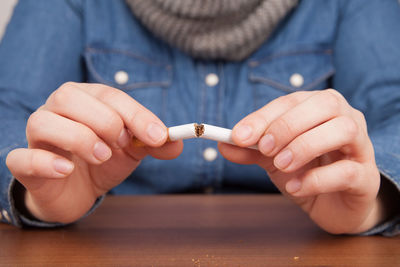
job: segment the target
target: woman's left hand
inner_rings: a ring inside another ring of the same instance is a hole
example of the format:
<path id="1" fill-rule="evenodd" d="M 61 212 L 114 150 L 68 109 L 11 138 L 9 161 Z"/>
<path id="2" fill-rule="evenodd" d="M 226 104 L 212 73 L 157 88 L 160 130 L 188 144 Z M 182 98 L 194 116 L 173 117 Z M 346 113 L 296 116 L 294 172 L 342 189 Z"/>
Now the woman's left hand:
<path id="1" fill-rule="evenodd" d="M 366 123 L 363 114 L 350 106 L 342 95 L 333 89 L 328 89 L 321 91 L 307 91 L 297 92 L 278 98 L 241 120 L 233 129 L 232 138 L 239 147 L 220 143 L 219 148 L 223 156 L 231 161 L 242 164 L 257 164 L 265 169 L 274 183 L 282 193 L 290 198 L 309 214 L 310 218 L 323 229 L 331 233 L 360 233 L 373 227 L 382 220 L 382 208 L 377 197 L 380 184 L 380 175 L 375 162 L 373 147 L 368 135 Z M 258 143 L 259 151 L 244 148 Z"/>

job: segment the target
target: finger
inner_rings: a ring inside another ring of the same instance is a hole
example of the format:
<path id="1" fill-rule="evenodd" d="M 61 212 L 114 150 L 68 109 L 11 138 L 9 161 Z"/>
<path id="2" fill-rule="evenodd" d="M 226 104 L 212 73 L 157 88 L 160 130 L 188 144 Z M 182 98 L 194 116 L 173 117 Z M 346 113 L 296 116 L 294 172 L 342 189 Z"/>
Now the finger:
<path id="1" fill-rule="evenodd" d="M 51 152 L 45 150 L 35 149 L 21 149 L 23 148 L 11 151 L 6 158 L 6 164 L 13 175 L 19 181 L 29 190 L 32 189 L 36 189 L 43 180 L 44 179 L 53 179 L 64 178 L 72 172 L 74 168 L 74 164 L 65 158 Z M 41 178 L 41 180 L 32 178 Z"/>
<path id="2" fill-rule="evenodd" d="M 233 129 L 232 134 L 232 138 L 235 143 L 239 146 L 243 147 L 247 147 L 256 144 L 267 128 L 273 121 L 284 113 L 300 103 L 311 96 L 317 92 L 305 92 L 302 91 L 294 93 L 275 99 L 266 105 L 262 108 L 250 114 L 237 123 Z"/>
<path id="3" fill-rule="evenodd" d="M 27 127 L 27 137 L 30 148 L 37 148 L 42 144 L 48 144 L 77 155 L 89 163 L 94 164 L 99 164 L 107 160 L 111 157 L 112 153 L 111 149 L 89 128 L 84 125 L 60 116 L 51 112 L 44 110 L 39 110 L 32 114 L 28 120 Z"/>
<path id="4" fill-rule="evenodd" d="M 362 178 L 365 177 L 362 165 L 356 162 L 348 160 L 341 160 L 328 165 L 312 169 L 304 174 L 301 178 L 295 178 L 287 182 L 285 187 L 286 192 L 296 197 L 305 197 L 336 192 L 347 191 L 356 194 L 365 194 L 368 186 Z"/>
<path id="5" fill-rule="evenodd" d="M 164 144 L 167 140 L 167 128 L 158 117 L 127 94 L 120 90 L 99 84 L 86 84 L 84 85 L 78 85 L 81 89 L 97 98 L 101 101 L 115 110 L 120 116 L 124 122 L 125 126 L 133 133 L 133 135 L 149 146 L 158 147 Z"/>
<path id="6" fill-rule="evenodd" d="M 155 148 L 153 147 L 146 146 L 145 148 L 146 150 L 152 157 L 163 160 L 168 160 L 173 159 L 179 156 L 181 153 L 183 149 L 183 142 L 184 141 L 180 140 L 179 141 L 167 142 L 163 145 L 160 147 Z"/>
<path id="7" fill-rule="evenodd" d="M 361 137 L 360 131 L 356 123 L 348 117 L 342 116 L 329 121 L 297 137 L 274 158 L 274 165 L 283 172 L 291 172 L 295 171 L 311 161 L 325 154 L 333 151 L 337 151 L 340 153 L 347 154 L 347 157 L 351 157 L 351 151 L 356 150 L 365 150 L 369 149 L 369 144 L 361 141 L 366 139 Z"/>
<path id="8" fill-rule="evenodd" d="M 266 134 L 259 140 L 259 148 L 262 153 L 268 156 L 273 156 L 294 139 L 301 134 L 325 122 L 338 116 L 350 114 L 351 108 L 340 94 L 333 90 L 329 89 L 317 93 L 306 99 L 302 102 L 290 109 L 272 122 L 266 131 Z"/>
<path id="9" fill-rule="evenodd" d="M 91 129 L 103 140 L 113 148 L 117 148 L 124 147 L 128 142 L 127 132 L 124 127 L 124 122 L 116 111 L 94 97 L 85 92 L 78 87 L 71 83 L 66 83 L 51 95 L 43 108 L 50 111 L 77 122 L 85 125 Z"/>
<path id="10" fill-rule="evenodd" d="M 256 150 L 252 149 L 239 147 L 234 145 L 219 142 L 218 144 L 218 148 L 223 157 L 230 161 L 235 163 L 247 165 L 252 164 L 258 164 L 263 157 L 264 159 L 264 157 L 261 153 Z"/>
<path id="11" fill-rule="evenodd" d="M 360 140 L 360 132 L 356 123 L 350 118 L 345 116 L 341 116 L 333 119 L 297 137 L 274 158 L 274 165 L 283 172 L 292 172 L 302 167 L 309 162 L 328 152 L 339 150 L 344 151 L 349 151 L 348 147 L 354 146 L 356 145 L 362 147 Z"/>

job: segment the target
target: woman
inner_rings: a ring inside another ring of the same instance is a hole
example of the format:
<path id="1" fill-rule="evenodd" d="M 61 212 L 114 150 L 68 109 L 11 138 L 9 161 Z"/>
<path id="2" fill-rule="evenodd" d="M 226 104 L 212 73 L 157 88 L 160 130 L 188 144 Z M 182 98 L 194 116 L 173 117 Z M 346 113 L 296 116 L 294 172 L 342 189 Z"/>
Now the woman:
<path id="1" fill-rule="evenodd" d="M 22 0 L 17 7 L 0 48 L 0 110 L 2 127 L 1 134 L 1 205 L 4 219 L 16 225 L 55 226 L 76 221 L 96 207 L 104 194 L 141 194 L 213 191 L 217 193 L 232 192 L 274 192 L 278 190 L 297 204 L 322 228 L 331 233 L 394 235 L 398 233 L 400 169 L 399 159 L 400 101 L 400 57 L 399 4 L 396 0 L 374 1 L 275 1 L 271 0 L 205 1 L 123 1 L 89 0 L 41 1 Z M 192 122 L 203 122 L 233 129 L 232 138 L 237 146 L 202 140 L 187 141 L 184 150 L 182 141 L 167 142 L 167 127 Z M 147 145 L 143 147 L 135 147 L 130 140 L 133 136 Z M 259 151 L 246 148 L 257 144 Z"/>

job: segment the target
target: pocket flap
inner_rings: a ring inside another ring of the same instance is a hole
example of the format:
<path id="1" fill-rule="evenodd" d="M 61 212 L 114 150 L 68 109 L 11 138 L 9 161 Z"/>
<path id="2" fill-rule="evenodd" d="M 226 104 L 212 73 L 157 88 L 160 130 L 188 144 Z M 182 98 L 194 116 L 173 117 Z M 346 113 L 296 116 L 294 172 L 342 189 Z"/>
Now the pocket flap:
<path id="1" fill-rule="evenodd" d="M 166 63 L 156 61 L 156 60 L 132 53 L 128 51 L 87 48 L 85 54 L 85 60 L 92 79 L 98 82 L 114 87 L 127 90 L 146 87 L 167 87 L 171 84 L 172 74 L 172 66 Z M 116 77 L 121 76 L 123 72 L 123 79 Z"/>
<path id="2" fill-rule="evenodd" d="M 258 60 L 251 60 L 249 63 L 249 81 L 264 83 L 282 90 L 290 92 L 301 90 L 307 90 L 311 89 L 334 74 L 334 70 L 332 62 L 332 50 L 326 49 L 328 50 L 314 50 L 278 53 Z"/>

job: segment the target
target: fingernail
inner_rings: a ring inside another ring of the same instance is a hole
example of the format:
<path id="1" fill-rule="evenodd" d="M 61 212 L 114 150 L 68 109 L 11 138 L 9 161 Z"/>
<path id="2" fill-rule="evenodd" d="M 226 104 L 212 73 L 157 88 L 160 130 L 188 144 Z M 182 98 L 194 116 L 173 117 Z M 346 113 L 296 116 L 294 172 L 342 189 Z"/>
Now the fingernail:
<path id="1" fill-rule="evenodd" d="M 62 159 L 55 159 L 53 162 L 53 166 L 56 172 L 57 171 L 59 173 L 64 175 L 69 174 L 71 173 L 74 167 L 74 165 L 70 162 L 66 160 Z"/>
<path id="2" fill-rule="evenodd" d="M 275 166 L 279 169 L 283 169 L 285 168 L 292 162 L 293 156 L 292 152 L 288 149 L 286 149 L 278 154 L 275 158 L 274 162 Z"/>
<path id="3" fill-rule="evenodd" d="M 269 134 L 266 134 L 260 139 L 259 144 L 259 148 L 262 153 L 266 155 L 267 154 L 271 152 L 275 146 L 275 141 L 273 135 Z"/>
<path id="4" fill-rule="evenodd" d="M 130 137 L 126 129 L 124 127 L 120 134 L 117 142 L 118 146 L 121 148 L 125 147 L 129 142 L 130 141 Z"/>
<path id="5" fill-rule="evenodd" d="M 296 178 L 295 178 L 291 180 L 286 184 L 286 191 L 291 194 L 298 192 L 301 188 L 301 184 L 302 185 L 300 180 Z"/>
<path id="6" fill-rule="evenodd" d="M 154 143 L 157 143 L 163 139 L 164 139 L 167 133 L 163 127 L 156 123 L 151 123 L 147 128 L 146 132 L 147 134 Z"/>
<path id="7" fill-rule="evenodd" d="M 94 147 L 93 155 L 100 161 L 103 162 L 107 160 L 111 157 L 112 153 L 111 149 L 105 144 L 102 142 L 97 142 Z"/>
<path id="8" fill-rule="evenodd" d="M 236 129 L 235 133 L 238 138 L 242 141 L 245 141 L 251 137 L 252 133 L 252 128 L 250 126 L 246 125 L 241 125 Z"/>

